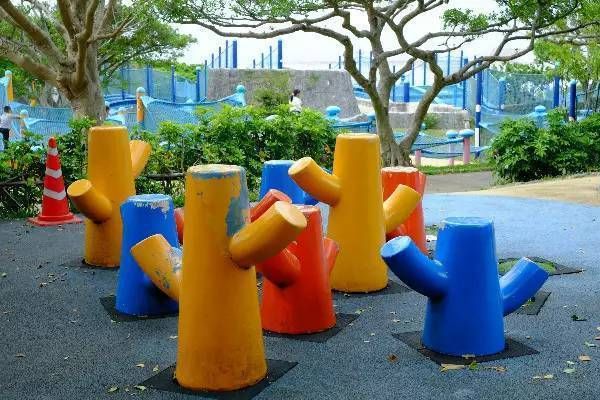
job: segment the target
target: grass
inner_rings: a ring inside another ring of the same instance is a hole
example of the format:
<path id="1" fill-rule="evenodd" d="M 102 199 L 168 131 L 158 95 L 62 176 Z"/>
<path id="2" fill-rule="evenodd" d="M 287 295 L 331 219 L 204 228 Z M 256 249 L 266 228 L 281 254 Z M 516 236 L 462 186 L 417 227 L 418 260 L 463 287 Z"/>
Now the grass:
<path id="1" fill-rule="evenodd" d="M 437 225 L 429 225 L 431 226 L 426 226 L 425 229 L 427 235 L 437 235 L 439 228 Z"/>
<path id="2" fill-rule="evenodd" d="M 419 167 L 420 171 L 427 175 L 439 175 L 446 174 L 465 173 L 472 172 L 491 171 L 492 167 L 489 163 L 485 162 L 473 162 L 466 165 L 444 166 L 423 166 Z"/>
<path id="3" fill-rule="evenodd" d="M 514 259 L 516 260 L 508 260 L 501 263 L 500 263 L 498 268 L 501 275 L 503 275 L 507 272 L 516 264 L 518 260 Z M 553 263 L 549 262 L 536 262 L 537 266 L 538 265 L 549 273 L 555 272 L 557 270 L 556 269 Z"/>

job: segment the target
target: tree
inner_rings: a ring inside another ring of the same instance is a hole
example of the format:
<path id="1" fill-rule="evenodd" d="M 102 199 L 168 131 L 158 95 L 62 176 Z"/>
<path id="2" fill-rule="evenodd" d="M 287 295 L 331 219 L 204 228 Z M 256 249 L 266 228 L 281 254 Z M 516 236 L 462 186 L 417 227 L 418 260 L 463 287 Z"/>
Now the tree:
<path id="1" fill-rule="evenodd" d="M 169 54 L 166 49 L 175 50 L 185 47 L 191 38 L 177 34 L 173 29 L 156 21 L 148 2 L 134 1 L 127 7 L 116 0 L 83 0 L 75 1 L 59 0 L 54 4 L 37 0 L 25 0 L 18 6 L 9 0 L 0 0 L 0 57 L 4 57 L 33 76 L 57 88 L 70 103 L 76 116 L 86 115 L 101 123 L 104 118 L 104 102 L 101 85 L 100 71 L 110 74 L 130 58 L 138 58 L 154 54 Z M 166 41 L 155 35 L 166 35 Z"/>
<path id="2" fill-rule="evenodd" d="M 370 97 L 376 116 L 378 132 L 381 138 L 384 162 L 391 165 L 410 164 L 409 151 L 418 134 L 420 126 L 430 105 L 443 88 L 467 79 L 496 62 L 506 62 L 531 52 L 537 39 L 554 35 L 578 32 L 582 26 L 565 23 L 563 29 L 555 25 L 581 8 L 581 0 L 496 0 L 498 11 L 490 14 L 477 14 L 470 10 L 451 8 L 449 4 L 461 4 L 458 0 L 227 0 L 219 2 L 211 0 L 159 0 L 162 11 L 171 22 L 200 25 L 222 36 L 264 39 L 297 32 L 312 32 L 335 40 L 344 47 L 344 67 Z M 388 112 L 390 93 L 396 82 L 418 60 L 426 62 L 434 78 L 417 107 L 406 136 L 399 145 L 395 142 Z M 487 55 L 479 56 L 448 76 L 435 62 L 436 56 L 458 49 L 466 43 L 489 37 L 495 42 Z M 405 32 L 409 25 L 423 22 L 436 10 L 443 10 L 443 29 L 417 38 L 408 37 Z M 354 58 L 356 40 L 369 41 L 373 57 L 371 67 L 364 75 L 360 73 Z M 394 73 L 390 67 L 390 57 L 404 57 L 404 64 Z M 394 39 L 392 46 L 382 40 L 383 32 L 392 32 Z M 367 17 L 367 28 L 357 25 L 357 13 Z M 523 42 L 518 50 L 509 51 L 509 44 Z M 493 39 L 494 35 L 499 35 L 501 39 Z M 584 26 L 595 23 L 587 22 Z"/>
<path id="3" fill-rule="evenodd" d="M 562 77 L 564 82 L 575 78 L 583 86 L 585 108 L 596 111 L 600 110 L 600 25 L 590 25 L 584 29 L 577 35 L 565 34 L 538 41 L 535 46 L 534 53 L 536 57 L 536 62 L 544 66 L 550 75 Z M 591 21 L 600 21 L 600 2 L 587 3 L 580 13 L 572 16 L 579 24 Z"/>

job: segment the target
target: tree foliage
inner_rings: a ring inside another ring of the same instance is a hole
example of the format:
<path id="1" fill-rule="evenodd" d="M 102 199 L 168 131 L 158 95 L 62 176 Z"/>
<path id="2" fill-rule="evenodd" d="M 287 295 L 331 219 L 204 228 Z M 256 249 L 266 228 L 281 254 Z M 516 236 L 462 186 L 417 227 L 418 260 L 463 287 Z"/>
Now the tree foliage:
<path id="1" fill-rule="evenodd" d="M 169 21 L 187 24 L 196 24 L 223 36 L 258 38 L 269 38 L 296 32 L 311 32 L 336 40 L 344 49 L 344 67 L 370 97 L 376 116 L 379 134 L 382 140 L 385 161 L 390 164 L 409 163 L 408 152 L 418 133 L 429 106 L 443 88 L 469 78 L 494 63 L 513 60 L 531 51 L 536 40 L 560 34 L 577 34 L 583 27 L 598 23 L 598 21 L 583 21 L 567 18 L 582 8 L 581 0 L 496 0 L 497 11 L 489 14 L 477 14 L 470 10 L 461 8 L 458 0 L 227 0 L 218 2 L 211 0 L 157 0 Z M 419 60 L 427 63 L 434 79 L 417 107 L 407 135 L 400 145 L 396 145 L 388 114 L 390 92 L 399 78 Z M 488 53 L 473 59 L 457 71 L 447 74 L 435 62 L 436 56 L 458 49 L 467 42 L 499 36 Z M 415 38 L 407 36 L 405 32 L 413 25 L 423 23 L 433 12 L 443 10 L 443 26 L 441 30 L 429 32 Z M 355 44 L 359 39 L 370 43 L 373 58 L 369 69 L 361 73 L 354 59 Z M 402 58 L 403 63 L 394 73 L 389 64 L 392 57 Z M 384 32 L 392 32 L 394 39 L 391 44 L 382 40 Z M 525 42 L 515 51 L 510 50 L 510 44 Z M 357 16 L 366 17 L 366 25 L 362 23 Z"/>

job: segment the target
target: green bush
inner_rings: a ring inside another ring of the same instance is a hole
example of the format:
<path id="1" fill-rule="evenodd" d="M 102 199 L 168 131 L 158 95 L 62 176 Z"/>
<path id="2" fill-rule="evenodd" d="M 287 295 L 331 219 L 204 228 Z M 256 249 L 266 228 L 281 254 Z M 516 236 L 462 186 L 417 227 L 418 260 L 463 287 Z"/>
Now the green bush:
<path id="1" fill-rule="evenodd" d="M 434 129 L 438 126 L 439 122 L 439 121 L 438 117 L 432 114 L 427 114 L 423 120 L 423 122 L 425 125 L 427 129 Z"/>
<path id="2" fill-rule="evenodd" d="M 600 115 L 594 115 L 579 123 L 565 123 L 564 110 L 553 110 L 548 115 L 548 128 L 538 128 L 532 120 L 526 119 L 505 121 L 501 127 L 501 132 L 494 140 L 491 147 L 490 158 L 492 165 L 497 176 L 507 181 L 525 181 L 593 170 L 600 168 L 599 158 L 600 144 Z"/>
<path id="3" fill-rule="evenodd" d="M 290 95 L 284 91 L 269 87 L 261 87 L 254 90 L 253 97 L 253 103 L 260 107 L 263 107 L 269 110 L 274 109 L 281 105 L 288 104 Z"/>

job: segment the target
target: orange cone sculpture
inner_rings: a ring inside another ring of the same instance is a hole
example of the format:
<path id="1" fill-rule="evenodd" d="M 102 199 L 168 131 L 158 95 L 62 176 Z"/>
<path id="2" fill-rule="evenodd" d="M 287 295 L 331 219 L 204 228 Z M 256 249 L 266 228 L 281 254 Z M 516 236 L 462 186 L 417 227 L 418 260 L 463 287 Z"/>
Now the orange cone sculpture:
<path id="1" fill-rule="evenodd" d="M 184 233 L 183 265 L 181 271 L 181 289 L 170 295 L 178 296 L 180 305 L 177 360 L 175 376 L 180 385 L 191 390 L 228 391 L 252 385 L 263 379 L 267 373 L 256 284 L 256 273 L 253 265 L 274 256 L 291 243 L 306 226 L 306 220 L 300 211 L 289 203 L 278 201 L 259 218 L 249 224 L 249 207 L 244 169 L 238 166 L 224 165 L 202 165 L 189 168 L 186 177 L 185 212 L 187 221 Z M 157 276 L 158 269 L 175 261 L 167 247 L 161 252 L 155 245 L 161 241 L 160 236 L 154 235 L 135 245 L 131 250 L 134 257 L 149 277 Z M 155 263 L 147 263 L 153 256 Z"/>
<path id="2" fill-rule="evenodd" d="M 420 194 L 422 200 L 424 193 L 426 182 L 426 175 L 422 173 L 417 169 L 412 167 L 384 167 L 381 172 L 382 177 L 383 195 L 384 200 L 391 196 L 398 186 L 403 185 L 410 187 Z M 420 199 L 417 206 L 404 223 L 394 230 L 386 234 L 386 240 L 388 241 L 398 236 L 409 236 L 422 252 L 427 255 L 426 238 L 422 202 Z"/>
<path id="3" fill-rule="evenodd" d="M 305 334 L 323 331 L 335 326 L 336 320 L 330 288 L 329 277 L 339 249 L 334 241 L 328 238 L 323 238 L 320 208 L 313 206 L 298 206 L 307 220 L 307 227 L 292 244 L 276 256 L 256 266 L 264 275 L 261 313 L 263 329 L 283 334 Z"/>
<path id="4" fill-rule="evenodd" d="M 63 224 L 78 223 L 83 221 L 70 212 L 62 174 L 61 165 L 57 147 L 56 139 L 52 137 L 48 140 L 48 145 L 42 202 L 42 207 L 41 212 L 37 217 L 29 218 L 30 222 L 38 226 L 47 226 Z"/>

